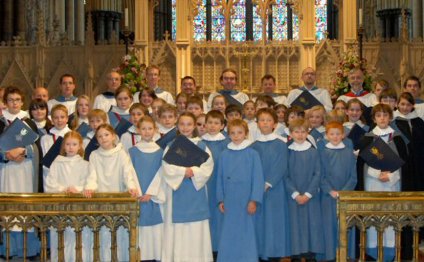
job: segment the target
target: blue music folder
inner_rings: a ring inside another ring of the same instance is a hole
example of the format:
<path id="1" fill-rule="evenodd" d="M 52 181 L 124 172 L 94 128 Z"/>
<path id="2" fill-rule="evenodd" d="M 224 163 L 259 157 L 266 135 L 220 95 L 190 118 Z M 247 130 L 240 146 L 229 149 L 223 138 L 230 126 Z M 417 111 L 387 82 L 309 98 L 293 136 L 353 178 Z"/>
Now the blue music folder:
<path id="1" fill-rule="evenodd" d="M 167 152 L 164 157 L 163 160 L 169 164 L 186 167 L 199 166 L 205 162 L 206 162 L 210 155 L 200 148 L 186 137 L 182 135 L 178 135 L 175 139 Z"/>
<path id="2" fill-rule="evenodd" d="M 364 149 L 360 151 L 359 155 L 367 164 L 369 166 L 377 170 L 394 172 L 395 171 L 402 167 L 405 162 L 391 149 L 387 143 L 383 141 L 379 136 L 377 139 L 376 139 Z"/>
<path id="3" fill-rule="evenodd" d="M 43 158 L 42 160 L 42 164 L 48 168 L 50 168 L 51 165 L 56 158 L 60 153 L 61 146 L 64 138 L 59 136 L 56 140 L 54 144 L 51 146 L 49 150 Z"/>
<path id="4" fill-rule="evenodd" d="M 86 137 L 87 133 L 92 130 L 91 129 L 90 127 L 87 123 L 83 122 L 82 122 L 76 130 L 76 131 L 80 133 L 83 138 Z"/>
<path id="5" fill-rule="evenodd" d="M 20 119 L 16 118 L 4 131 L 0 136 L 0 149 L 4 152 L 14 148 L 25 147 L 35 142 L 40 136 L 35 132 L 26 124 Z"/>

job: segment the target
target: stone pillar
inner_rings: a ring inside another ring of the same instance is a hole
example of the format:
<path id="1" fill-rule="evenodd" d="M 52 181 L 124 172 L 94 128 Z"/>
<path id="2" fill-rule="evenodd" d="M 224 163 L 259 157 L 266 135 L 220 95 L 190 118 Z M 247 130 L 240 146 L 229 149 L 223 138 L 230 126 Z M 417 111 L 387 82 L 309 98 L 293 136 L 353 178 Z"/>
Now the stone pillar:
<path id="1" fill-rule="evenodd" d="M 114 30 L 116 35 L 119 37 L 120 33 L 120 23 L 121 19 L 120 19 L 119 15 L 115 15 L 117 16 L 114 16 L 113 21 L 113 30 Z"/>
<path id="2" fill-rule="evenodd" d="M 342 3 L 342 13 L 341 11 L 342 17 L 342 30 L 341 39 L 344 44 L 344 51 L 345 51 L 356 41 L 357 37 L 357 0 L 344 0 L 340 3 Z"/>
<path id="3" fill-rule="evenodd" d="M 412 12 L 412 37 L 414 38 L 421 37 L 422 35 L 422 1 L 413 1 Z"/>
<path id="4" fill-rule="evenodd" d="M 316 64 L 315 45 L 316 38 L 315 19 L 315 1 L 302 1 L 302 7 L 298 15 L 300 19 L 300 26 L 299 30 L 300 34 L 299 36 L 299 40 L 301 44 L 300 52 L 299 75 L 300 75 L 304 68 L 309 67 L 316 68 Z"/>
<path id="5" fill-rule="evenodd" d="M 105 16 L 106 32 L 106 38 L 109 42 L 110 41 L 112 37 L 113 25 L 113 14 L 111 12 L 107 12 L 109 13 Z"/>
<path id="6" fill-rule="evenodd" d="M 13 0 L 6 0 L 4 1 L 3 2 L 3 6 L 4 14 L 2 27 L 3 35 L 3 40 L 7 42 L 12 40 L 13 32 L 14 29 L 13 24 Z"/>
<path id="7" fill-rule="evenodd" d="M 18 4 L 17 8 L 18 14 L 16 18 L 17 20 L 17 34 L 22 38 L 20 39 L 25 39 L 26 28 L 25 19 L 26 9 L 25 4 L 25 0 L 18 0 L 17 3 Z"/>
<path id="8" fill-rule="evenodd" d="M 59 33 L 64 33 L 66 29 L 65 24 L 65 0 L 56 0 L 55 4 L 55 15 L 59 22 Z"/>
<path id="9" fill-rule="evenodd" d="M 75 9 L 74 0 L 66 0 L 66 19 L 65 17 L 66 25 L 66 30 L 68 37 L 68 38 L 71 42 L 75 40 Z"/>
<path id="10" fill-rule="evenodd" d="M 97 42 L 102 44 L 105 39 L 105 20 L 104 13 L 102 12 L 97 12 L 97 33 L 96 31 L 97 37 Z"/>
<path id="11" fill-rule="evenodd" d="M 140 63 L 145 63 L 143 64 L 149 65 L 150 59 L 149 48 L 148 44 L 150 39 L 149 36 L 153 36 L 153 25 L 151 26 L 150 20 L 153 20 L 152 12 L 151 7 L 148 0 L 135 0 L 135 39 L 134 44 L 140 50 L 138 59 Z M 121 19 L 124 19 L 123 15 Z"/>
<path id="12" fill-rule="evenodd" d="M 177 12 L 177 26 L 176 45 L 177 49 L 176 56 L 176 80 L 177 86 L 175 92 L 178 93 L 180 92 L 180 81 L 177 80 L 188 75 L 192 75 L 192 71 L 191 46 L 193 40 L 192 33 L 192 12 L 191 8 L 186 8 L 190 6 L 190 0 L 182 0 L 177 2 L 176 8 Z"/>
<path id="13" fill-rule="evenodd" d="M 84 0 L 76 0 L 76 26 L 75 39 L 77 43 L 82 45 L 84 44 L 85 24 L 85 15 Z"/>

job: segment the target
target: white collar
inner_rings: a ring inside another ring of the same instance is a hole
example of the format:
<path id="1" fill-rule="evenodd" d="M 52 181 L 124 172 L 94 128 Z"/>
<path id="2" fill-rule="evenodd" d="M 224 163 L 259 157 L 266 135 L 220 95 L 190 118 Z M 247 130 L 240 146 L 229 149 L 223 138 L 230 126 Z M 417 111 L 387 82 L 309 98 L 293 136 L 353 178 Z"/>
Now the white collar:
<path id="1" fill-rule="evenodd" d="M 256 123 L 256 118 L 252 119 L 248 120 L 250 119 L 243 119 L 247 124 L 254 123 Z"/>
<path id="2" fill-rule="evenodd" d="M 166 134 L 170 131 L 175 128 L 175 126 L 168 128 L 165 127 L 161 125 L 159 125 L 159 133 L 162 134 Z"/>
<path id="3" fill-rule="evenodd" d="M 386 127 L 388 128 L 382 129 L 377 126 L 372 130 L 372 133 L 378 136 L 382 136 L 392 133 L 394 133 L 394 131 L 390 126 Z"/>
<path id="4" fill-rule="evenodd" d="M 54 161 L 63 162 L 70 162 L 74 161 L 83 160 L 81 156 L 78 154 L 74 155 L 76 156 L 69 157 L 61 155 L 58 155 Z"/>
<path id="5" fill-rule="evenodd" d="M 87 131 L 86 137 L 90 139 L 92 139 L 94 137 L 95 133 L 95 131 L 91 130 L 88 132 Z"/>
<path id="6" fill-rule="evenodd" d="M 364 124 L 363 124 L 361 120 L 359 120 L 355 122 L 348 122 L 350 121 L 343 123 L 343 126 L 348 127 L 350 129 L 356 124 L 362 128 L 366 125 Z"/>
<path id="7" fill-rule="evenodd" d="M 33 120 L 33 121 L 36 125 L 38 129 L 40 129 L 45 128 L 46 124 L 46 120 L 41 121 L 39 122 L 34 119 Z"/>
<path id="8" fill-rule="evenodd" d="M 20 110 L 21 111 L 16 114 L 13 114 L 8 111 L 8 109 L 4 109 L 2 112 L 5 119 L 12 122 L 13 121 L 17 118 L 22 119 L 26 117 L 28 117 L 28 113 L 26 111 Z"/>
<path id="9" fill-rule="evenodd" d="M 265 135 L 261 133 L 260 134 L 256 140 L 262 142 L 272 141 L 276 139 L 279 139 L 285 142 L 287 141 L 284 138 L 277 134 L 273 132 L 274 133 L 271 133 L 267 135 Z"/>
<path id="10" fill-rule="evenodd" d="M 241 143 L 237 145 L 232 142 L 227 145 L 228 149 L 235 150 L 242 150 L 246 148 L 251 145 L 252 142 L 250 140 L 246 139 L 241 142 Z"/>
<path id="11" fill-rule="evenodd" d="M 418 117 L 416 110 L 414 110 L 406 115 L 402 114 L 400 111 L 396 110 L 395 112 L 394 110 L 394 118 L 397 118 L 410 120 Z"/>
<path id="12" fill-rule="evenodd" d="M 310 142 L 306 141 L 300 144 L 296 142 L 294 142 L 291 144 L 290 144 L 288 148 L 295 151 L 304 151 L 308 150 L 312 146 Z"/>
<path id="13" fill-rule="evenodd" d="M 137 127 L 133 125 L 129 127 L 127 131 L 127 132 L 135 134 L 137 134 L 138 136 Z"/>
<path id="14" fill-rule="evenodd" d="M 129 108 L 127 109 L 122 109 L 117 106 L 112 106 L 111 108 L 111 112 L 117 113 L 121 115 L 128 115 L 129 113 Z"/>
<path id="15" fill-rule="evenodd" d="M 325 145 L 327 147 L 325 148 L 334 149 L 341 149 L 345 148 L 345 145 L 342 140 L 339 144 L 335 145 L 333 145 L 333 144 L 329 142 Z"/>
<path id="16" fill-rule="evenodd" d="M 325 127 L 322 125 L 316 128 L 312 128 L 311 130 L 315 129 L 317 131 L 320 133 L 324 133 L 325 131 Z"/>
<path id="17" fill-rule="evenodd" d="M 208 141 L 221 141 L 226 139 L 226 137 L 220 132 L 215 135 L 212 135 L 208 133 L 205 133 L 202 137 L 203 140 Z"/>
<path id="18" fill-rule="evenodd" d="M 155 152 L 160 149 L 160 146 L 156 143 L 152 141 L 149 142 L 142 140 L 135 145 L 141 152 L 147 153 L 151 153 Z"/>
<path id="19" fill-rule="evenodd" d="M 106 149 L 108 150 L 101 148 L 103 147 L 99 147 L 97 150 L 100 155 L 106 156 L 110 156 L 123 149 L 123 147 L 121 143 L 117 143 L 117 144 L 114 148 L 110 149 Z"/>
<path id="20" fill-rule="evenodd" d="M 54 135 L 63 137 L 64 135 L 70 131 L 72 130 L 66 125 L 63 129 L 60 130 L 55 127 L 52 128 L 48 131 L 52 134 L 54 134 Z"/>

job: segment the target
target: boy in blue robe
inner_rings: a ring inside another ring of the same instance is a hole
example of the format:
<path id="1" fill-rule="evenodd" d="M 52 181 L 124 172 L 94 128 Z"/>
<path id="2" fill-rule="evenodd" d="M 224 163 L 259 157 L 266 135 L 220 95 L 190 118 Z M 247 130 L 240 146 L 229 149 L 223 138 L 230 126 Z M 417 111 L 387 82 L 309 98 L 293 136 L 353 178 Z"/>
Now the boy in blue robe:
<path id="1" fill-rule="evenodd" d="M 248 135 L 248 130 L 247 123 L 239 118 L 230 122 L 228 126 L 229 135 L 232 141 L 222 153 L 218 163 L 217 190 L 217 198 L 220 210 L 223 214 L 223 221 L 221 235 L 219 243 L 217 262 L 224 262 L 241 261 L 246 262 L 258 262 L 258 256 L 254 220 L 257 207 L 262 201 L 264 190 L 264 181 L 261 162 L 258 153 L 248 145 L 251 143 L 246 139 Z"/>
<path id="2" fill-rule="evenodd" d="M 258 128 L 260 132 L 256 142 L 252 144 L 252 148 L 258 152 L 261 159 L 265 182 L 264 186 L 265 190 L 263 205 L 259 208 L 256 221 L 256 225 L 258 237 L 259 256 L 263 259 L 276 258 L 279 262 L 279 258 L 286 257 L 291 255 L 290 244 L 290 229 L 288 209 L 287 195 L 283 179 L 287 174 L 287 167 L 288 151 L 286 143 L 282 140 L 283 138 L 275 134 L 274 130 L 278 122 L 278 118 L 274 110 L 269 108 L 263 108 L 258 111 L 256 116 Z"/>
<path id="3" fill-rule="evenodd" d="M 315 257 L 317 253 L 322 253 L 324 248 L 323 241 L 321 212 L 319 192 L 320 176 L 320 161 L 318 151 L 307 141 L 308 131 L 308 123 L 303 119 L 296 119 L 289 122 L 289 130 L 294 143 L 289 144 L 288 174 L 285 178 L 286 189 L 291 199 L 288 200 L 289 207 L 292 251 L 292 261 L 299 261 L 304 258 L 308 261 L 316 261 Z"/>
<path id="4" fill-rule="evenodd" d="M 212 245 L 212 249 L 214 253 L 217 252 L 222 222 L 222 215 L 218 207 L 216 197 L 216 191 L 217 169 L 219 158 L 222 152 L 227 146 L 230 140 L 224 136 L 221 131 L 224 127 L 225 122 L 224 115 L 220 111 L 212 110 L 206 114 L 206 129 L 207 133 L 202 136 L 202 139 L 210 150 L 215 164 L 213 172 L 210 178 L 207 183 L 210 214 L 210 226 Z"/>
<path id="5" fill-rule="evenodd" d="M 338 122 L 331 122 L 326 125 L 326 134 L 328 141 L 319 148 L 321 163 L 322 176 L 321 183 L 321 206 L 323 217 L 323 227 L 325 239 L 325 249 L 324 260 L 336 260 L 336 251 L 338 244 L 338 230 L 337 205 L 338 191 L 345 190 L 354 190 L 357 181 L 356 164 L 356 158 L 353 153 L 353 149 L 344 143 L 343 139 L 344 135 L 344 128 L 342 124 Z M 349 253 L 349 257 L 354 258 L 354 254 Z M 354 243 L 354 239 L 350 238 L 350 243 Z M 350 252 L 355 250 L 351 247 Z"/>
<path id="6" fill-rule="evenodd" d="M 141 189 L 144 195 L 139 198 L 140 202 L 140 214 L 138 228 L 138 244 L 141 252 L 141 261 L 152 260 L 160 261 L 161 257 L 163 226 L 163 220 L 160 209 L 160 204 L 164 204 L 165 196 L 161 182 L 161 169 L 163 149 L 153 141 L 156 130 L 156 125 L 154 120 L 149 116 L 143 116 L 136 125 L 138 134 L 141 140 L 134 146 L 129 149 L 129 154 L 140 184 Z"/>

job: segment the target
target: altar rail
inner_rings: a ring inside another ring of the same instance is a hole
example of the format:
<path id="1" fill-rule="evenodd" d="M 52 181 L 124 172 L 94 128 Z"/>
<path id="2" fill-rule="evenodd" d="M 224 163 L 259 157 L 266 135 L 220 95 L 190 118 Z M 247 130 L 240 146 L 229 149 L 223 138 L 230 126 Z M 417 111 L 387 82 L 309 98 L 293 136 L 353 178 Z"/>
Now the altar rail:
<path id="1" fill-rule="evenodd" d="M 138 261 L 137 242 L 137 229 L 139 213 L 139 203 L 127 193 L 100 193 L 96 194 L 91 198 L 86 198 L 79 194 L 36 194 L 0 194 L 0 225 L 5 235 L 6 257 L 9 257 L 9 237 L 10 231 L 14 226 L 18 226 L 22 228 L 24 232 L 24 262 L 26 259 L 26 240 L 27 236 L 26 231 L 34 228 L 39 234 L 41 242 L 41 252 L 40 257 L 41 261 L 47 261 L 47 235 L 49 227 L 53 227 L 57 229 L 58 235 L 58 261 L 64 261 L 64 231 L 67 226 L 74 228 L 76 236 L 76 261 L 82 261 L 82 229 L 87 226 L 93 231 L 93 255 L 94 261 L 100 261 L 100 257 L 99 250 L 100 246 L 99 231 L 102 226 L 109 228 L 111 232 L 111 251 L 112 261 L 118 261 L 117 256 L 117 246 L 116 235 L 117 229 L 121 226 L 129 230 L 129 253 L 130 261 Z"/>
<path id="2" fill-rule="evenodd" d="M 420 228 L 424 227 L 424 192 L 358 192 L 350 191 L 348 192 L 339 192 L 340 196 L 338 202 L 339 232 L 339 245 L 337 261 L 347 261 L 347 253 L 348 239 L 347 234 L 350 227 L 356 227 L 360 233 L 360 253 L 359 255 L 360 261 L 365 261 L 366 241 L 366 229 L 372 226 L 376 228 L 378 235 L 378 256 L 377 261 L 383 261 L 383 230 L 389 226 L 393 226 L 395 233 L 395 240 L 396 254 L 395 261 L 401 261 L 401 235 L 402 229 L 408 226 L 412 228 L 413 234 L 413 261 L 419 261 L 419 236 Z"/>

